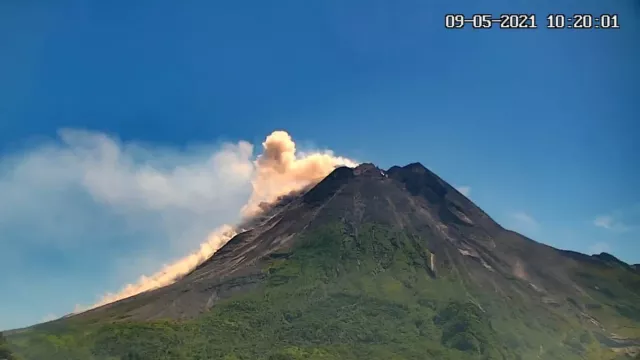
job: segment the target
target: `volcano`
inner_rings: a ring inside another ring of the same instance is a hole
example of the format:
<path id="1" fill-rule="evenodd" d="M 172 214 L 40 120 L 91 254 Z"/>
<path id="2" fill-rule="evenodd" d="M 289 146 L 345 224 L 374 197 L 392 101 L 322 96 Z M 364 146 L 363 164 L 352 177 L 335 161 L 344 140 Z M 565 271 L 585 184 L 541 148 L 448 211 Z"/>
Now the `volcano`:
<path id="1" fill-rule="evenodd" d="M 170 286 L 143 293 L 84 313 L 8 334 L 15 350 L 27 359 L 452 359 L 611 359 L 636 357 L 640 347 L 640 275 L 637 265 L 629 265 L 608 254 L 588 255 L 556 249 L 502 227 L 474 203 L 420 163 L 383 170 L 370 163 L 353 168 L 340 167 L 310 189 L 283 198 L 251 222 L 251 229 L 237 235 L 205 262 Z"/>

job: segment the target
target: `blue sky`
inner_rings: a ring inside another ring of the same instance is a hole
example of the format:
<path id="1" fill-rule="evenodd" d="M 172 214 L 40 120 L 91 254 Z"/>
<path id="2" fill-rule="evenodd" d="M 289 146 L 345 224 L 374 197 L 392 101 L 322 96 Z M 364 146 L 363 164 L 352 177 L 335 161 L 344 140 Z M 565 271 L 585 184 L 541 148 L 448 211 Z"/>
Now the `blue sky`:
<path id="1" fill-rule="evenodd" d="M 606 250 L 628 262 L 640 263 L 640 180 L 640 92 L 640 4 L 632 0 L 609 2 L 591 0 L 458 2 L 368 1 L 279 2 L 276 8 L 256 0 L 222 4 L 202 1 L 180 2 L 6 1 L 0 4 L 0 193 L 0 266 L 1 276 L 0 329 L 19 327 L 70 312 L 76 304 L 89 304 L 194 249 L 211 228 L 235 220 L 228 208 L 240 209 L 251 192 L 246 177 L 232 183 L 219 177 L 233 160 L 244 164 L 259 151 L 260 144 L 271 131 L 285 128 L 303 149 L 330 149 L 339 155 L 384 166 L 420 161 L 457 187 L 469 187 L 469 197 L 502 224 L 552 246 L 587 252 Z M 444 13 L 536 13 L 542 26 L 547 13 L 617 13 L 621 24 L 620 30 L 444 30 Z M 133 175 L 151 167 L 170 179 L 165 202 L 130 184 Z M 208 177 L 226 191 L 223 197 L 204 186 L 199 197 L 186 190 Z M 255 145 L 254 153 L 246 154 L 239 140 Z"/>

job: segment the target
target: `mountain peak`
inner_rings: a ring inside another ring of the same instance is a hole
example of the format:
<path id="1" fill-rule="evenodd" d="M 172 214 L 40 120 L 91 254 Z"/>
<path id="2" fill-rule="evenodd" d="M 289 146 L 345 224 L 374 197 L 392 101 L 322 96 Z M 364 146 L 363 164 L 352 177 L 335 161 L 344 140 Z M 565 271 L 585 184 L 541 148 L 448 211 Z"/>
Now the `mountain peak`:
<path id="1" fill-rule="evenodd" d="M 471 201 L 422 164 L 417 162 L 402 167 L 394 166 L 385 171 L 370 163 L 363 163 L 354 168 L 340 166 L 311 188 L 282 198 L 278 204 L 266 207 L 263 216 L 251 223 L 250 229 L 237 235 L 195 270 L 171 285 L 144 293 L 71 317 L 76 321 L 141 321 L 170 318 L 191 319 L 207 316 L 206 325 L 222 334 L 231 331 L 230 339 L 252 335 L 254 343 L 247 343 L 247 349 L 256 349 L 256 340 L 277 334 L 263 343 L 269 348 L 285 339 L 302 348 L 324 336 L 322 344 L 339 344 L 346 339 L 361 345 L 377 341 L 392 348 L 399 338 L 379 324 L 402 324 L 404 345 L 393 349 L 401 352 L 405 345 L 426 346 L 423 352 L 407 354 L 406 358 L 417 358 L 431 349 L 435 358 L 450 351 L 469 353 L 467 358 L 537 358 L 544 346 L 545 358 L 582 359 L 593 344 L 572 342 L 575 336 L 592 342 L 588 330 L 616 345 L 620 340 L 612 334 L 631 334 L 618 324 L 636 327 L 637 291 L 631 287 L 640 284 L 637 266 L 611 266 L 621 261 L 606 253 L 591 256 L 554 249 L 501 227 Z M 242 333 L 233 333 L 242 319 L 259 319 L 250 326 L 242 326 Z M 640 338 L 627 340 L 628 348 L 640 347 Z M 350 358 L 370 358 L 369 351 Z M 362 328 L 367 333 L 363 338 L 353 330 Z M 232 346 L 231 342 L 219 342 L 219 346 Z M 558 338 L 569 339 L 567 344 L 557 342 Z M 197 337 L 202 326 L 193 327 Z M 241 358 L 260 358 L 250 354 Z"/>
<path id="2" fill-rule="evenodd" d="M 385 172 L 373 164 L 371 163 L 364 163 L 359 165 L 353 170 L 353 174 L 357 176 L 363 175 L 374 176 L 385 176 Z"/>
<path id="3" fill-rule="evenodd" d="M 372 163 L 361 163 L 363 164 L 359 164 L 354 170 L 355 171 L 362 173 L 366 172 L 371 171 L 379 170 L 376 165 L 375 165 Z"/>
<path id="4" fill-rule="evenodd" d="M 424 165 L 419 162 L 416 162 L 405 165 L 403 168 L 409 170 L 417 172 L 425 172 L 429 171 Z"/>
<path id="5" fill-rule="evenodd" d="M 606 252 L 601 252 L 600 254 L 592 255 L 595 257 L 605 262 L 616 263 L 627 265 L 627 264 L 623 262 L 611 254 L 610 254 Z"/>

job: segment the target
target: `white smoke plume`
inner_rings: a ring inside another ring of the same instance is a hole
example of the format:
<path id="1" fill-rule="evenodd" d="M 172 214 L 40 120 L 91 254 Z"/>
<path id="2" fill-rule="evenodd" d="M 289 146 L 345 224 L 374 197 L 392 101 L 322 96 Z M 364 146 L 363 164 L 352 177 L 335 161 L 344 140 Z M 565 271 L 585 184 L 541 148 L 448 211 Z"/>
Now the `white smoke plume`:
<path id="1" fill-rule="evenodd" d="M 279 197 L 318 182 L 338 166 L 356 166 L 358 162 L 342 157 L 337 157 L 330 150 L 307 153 L 297 153 L 295 143 L 289 134 L 284 131 L 275 131 L 268 136 L 263 144 L 263 151 L 253 163 L 251 174 L 252 193 L 247 203 L 241 210 L 241 215 L 245 217 L 256 216 L 260 211 L 260 204 L 273 202 Z M 100 306 L 150 290 L 171 284 L 181 277 L 189 272 L 209 258 L 221 247 L 237 233 L 232 225 L 224 224 L 209 234 L 205 242 L 200 245 L 199 249 L 169 265 L 165 265 L 161 270 L 149 276 L 141 276 L 137 283 L 124 286 L 119 292 L 105 294 L 101 300 L 89 308 L 94 308 Z M 239 164 L 237 169 L 244 170 L 243 164 Z M 205 177 L 200 181 L 207 181 Z M 76 311 L 83 309 L 79 307 Z"/>
<path id="2" fill-rule="evenodd" d="M 47 313 L 69 313 L 68 301 L 93 306 L 79 306 L 76 311 L 85 310 L 172 283 L 208 258 L 236 233 L 235 226 L 257 212 L 261 203 L 317 182 L 337 165 L 355 165 L 355 161 L 335 156 L 329 151 L 300 152 L 289 135 L 283 131 L 275 131 L 267 137 L 257 155 L 253 145 L 245 141 L 172 147 L 122 140 L 103 133 L 67 129 L 60 131 L 57 138 L 29 143 L 0 155 L 0 273 L 12 275 L 0 278 L 0 287 L 13 295 L 0 300 L 0 327 L 16 327 L 39 321 Z M 93 301 L 93 297 L 107 289 L 121 289 L 104 295 Z"/>
<path id="3" fill-rule="evenodd" d="M 286 131 L 274 131 L 263 143 L 263 151 L 255 162 L 256 169 L 252 184 L 253 191 L 249 202 L 243 209 L 243 214 L 252 215 L 260 210 L 259 204 L 264 202 L 268 203 L 272 202 L 278 197 L 300 189 L 312 183 L 318 182 L 337 166 L 348 166 L 353 167 L 358 166 L 356 162 L 347 158 L 335 156 L 331 151 L 297 154 L 295 143 Z"/>

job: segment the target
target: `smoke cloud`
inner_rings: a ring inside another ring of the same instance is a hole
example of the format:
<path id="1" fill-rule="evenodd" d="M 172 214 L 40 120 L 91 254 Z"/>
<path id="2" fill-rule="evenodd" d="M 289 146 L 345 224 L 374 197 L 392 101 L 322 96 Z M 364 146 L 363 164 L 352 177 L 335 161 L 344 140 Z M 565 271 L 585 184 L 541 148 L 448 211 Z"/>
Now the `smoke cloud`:
<path id="1" fill-rule="evenodd" d="M 263 151 L 252 164 L 252 168 L 247 168 L 244 160 L 250 151 L 250 146 L 245 143 L 238 144 L 240 156 L 223 156 L 230 161 L 229 166 L 232 174 L 250 175 L 252 191 L 248 201 L 240 210 L 239 214 L 245 218 L 259 215 L 263 203 L 271 203 L 280 197 L 318 182 L 338 166 L 357 166 L 356 162 L 347 158 L 335 156 L 330 150 L 305 153 L 297 153 L 296 144 L 286 131 L 273 131 L 263 143 Z M 89 308 L 95 308 L 146 291 L 169 285 L 188 273 L 209 258 L 230 239 L 238 233 L 232 225 L 224 224 L 209 234 L 198 250 L 176 261 L 150 276 L 141 276 L 136 283 L 128 284 L 116 293 L 109 293 L 103 296 L 101 300 Z M 162 178 L 148 175 L 144 179 L 157 186 L 171 187 Z M 94 174 L 91 179 L 102 185 L 99 174 Z M 162 203 L 171 199 L 158 199 L 153 197 L 154 201 L 150 204 Z M 208 178 L 197 175 L 199 182 L 206 182 Z M 120 200 L 136 200 L 127 197 L 118 196 Z M 195 176 L 186 174 L 185 178 L 190 179 Z M 83 307 L 77 307 L 75 311 L 82 311 Z M 229 174 L 221 174 L 220 177 L 226 178 Z M 236 186 L 227 182 L 224 186 Z"/>
<path id="2" fill-rule="evenodd" d="M 122 140 L 104 133 L 66 129 L 60 131 L 57 138 L 33 143 L 0 157 L 0 273 L 12 275 L 0 277 L 0 288 L 13 296 L 3 298 L 0 304 L 0 328 L 14 328 L 37 322 L 47 313 L 62 314 L 72 311 L 69 302 L 94 305 L 77 307 L 76 312 L 92 308 L 172 283 L 211 256 L 235 234 L 237 224 L 251 224 L 247 220 L 260 212 L 260 205 L 319 181 L 337 165 L 355 165 L 355 161 L 336 156 L 330 151 L 300 151 L 287 132 L 277 130 L 268 136 L 258 152 L 250 142 L 195 144 L 179 148 Z"/>
<path id="3" fill-rule="evenodd" d="M 249 202 L 243 209 L 243 214 L 250 216 L 260 211 L 260 204 L 264 202 L 271 203 L 279 197 L 300 189 L 317 182 L 326 176 L 337 166 L 345 166 L 356 167 L 357 163 L 347 158 L 335 156 L 331 151 L 297 154 L 295 143 L 286 131 L 274 131 L 263 143 L 263 153 L 255 160 L 256 172 L 252 182 L 253 191 Z"/>

